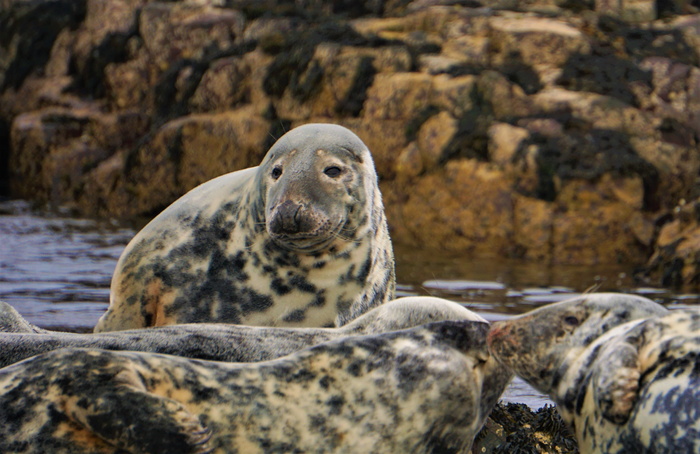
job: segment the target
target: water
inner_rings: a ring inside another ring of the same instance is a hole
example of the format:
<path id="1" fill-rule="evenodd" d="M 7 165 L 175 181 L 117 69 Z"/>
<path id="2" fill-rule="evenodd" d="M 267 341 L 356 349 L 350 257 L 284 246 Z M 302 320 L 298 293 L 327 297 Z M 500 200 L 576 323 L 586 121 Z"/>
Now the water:
<path id="1" fill-rule="evenodd" d="M 119 255 L 136 231 L 112 222 L 78 219 L 65 214 L 35 212 L 25 201 L 0 202 L 0 299 L 12 305 L 30 322 L 48 329 L 81 332 L 89 332 L 108 306 L 110 281 Z M 599 291 L 619 291 L 639 294 L 674 307 L 699 304 L 700 295 L 674 293 L 663 289 L 635 286 L 629 274 L 629 267 L 617 266 L 596 267 L 550 266 L 503 259 L 474 259 L 455 254 L 421 250 L 417 248 L 396 244 L 398 295 L 433 295 L 459 302 L 491 321 L 505 319 L 545 304 L 570 298 L 594 286 Z M 536 409 L 551 401 L 519 380 L 515 380 L 504 396 L 504 400 L 525 403 Z"/>

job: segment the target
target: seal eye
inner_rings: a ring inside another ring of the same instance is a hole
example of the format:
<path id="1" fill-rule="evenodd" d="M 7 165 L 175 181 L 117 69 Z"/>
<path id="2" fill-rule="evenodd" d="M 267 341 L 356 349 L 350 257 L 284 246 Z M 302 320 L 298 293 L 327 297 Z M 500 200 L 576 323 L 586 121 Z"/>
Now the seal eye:
<path id="1" fill-rule="evenodd" d="M 276 180 L 282 175 L 282 168 L 278 166 L 276 166 L 272 169 L 271 174 L 272 178 Z"/>
<path id="2" fill-rule="evenodd" d="M 332 178 L 338 177 L 342 172 L 342 171 L 339 167 L 335 166 L 331 166 L 324 169 L 324 174 Z"/>
<path id="3" fill-rule="evenodd" d="M 581 323 L 580 322 L 577 317 L 572 316 L 568 316 L 564 318 L 564 322 L 568 325 L 574 327 L 579 325 Z"/>

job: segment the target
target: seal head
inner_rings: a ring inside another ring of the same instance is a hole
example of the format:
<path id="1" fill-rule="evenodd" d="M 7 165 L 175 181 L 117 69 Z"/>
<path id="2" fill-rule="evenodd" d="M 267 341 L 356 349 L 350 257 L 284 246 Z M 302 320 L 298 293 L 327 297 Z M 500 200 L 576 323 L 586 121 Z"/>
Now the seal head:
<path id="1" fill-rule="evenodd" d="M 328 249 L 333 242 L 353 240 L 365 236 L 370 228 L 369 213 L 363 209 L 374 198 L 373 184 L 365 184 L 364 178 L 376 178 L 369 151 L 359 138 L 347 130 L 330 125 L 307 125 L 296 129 L 294 135 L 285 136 L 272 147 L 261 164 L 258 174 L 261 197 L 264 192 L 265 224 L 267 232 L 276 244 L 291 251 L 310 254 Z M 372 171 L 367 173 L 364 168 L 369 166 Z"/>
<path id="2" fill-rule="evenodd" d="M 639 296 L 613 293 L 582 294 L 582 296 L 542 307 L 510 320 L 494 322 L 488 336 L 489 346 L 496 357 L 519 376 L 543 393 L 548 394 L 555 392 L 561 378 L 563 369 L 596 339 L 611 329 L 632 320 L 645 318 L 666 313 L 667 309 L 648 299 Z"/>

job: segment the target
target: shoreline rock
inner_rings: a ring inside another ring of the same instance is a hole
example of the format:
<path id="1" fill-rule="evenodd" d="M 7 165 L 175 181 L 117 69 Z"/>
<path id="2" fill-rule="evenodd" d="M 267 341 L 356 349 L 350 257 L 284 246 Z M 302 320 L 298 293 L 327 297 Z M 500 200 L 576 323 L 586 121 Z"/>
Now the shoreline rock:
<path id="1" fill-rule="evenodd" d="M 678 207 L 700 203 L 700 33 L 700 6 L 695 2 L 586 2 L 372 1 L 355 3 L 271 1 L 107 2 L 103 0 L 3 0 L 0 20 L 0 154 L 2 193 L 76 210 L 85 215 L 125 218 L 154 215 L 193 186 L 221 174 L 257 164 L 271 143 L 289 128 L 308 122 L 334 122 L 354 130 L 374 153 L 393 237 L 401 242 L 473 254 L 522 258 L 552 265 L 623 263 L 639 267 L 639 280 L 695 288 L 700 284 L 698 224 L 684 223 L 681 242 L 670 239 Z M 32 31 L 40 27 L 51 32 L 40 35 Z"/>

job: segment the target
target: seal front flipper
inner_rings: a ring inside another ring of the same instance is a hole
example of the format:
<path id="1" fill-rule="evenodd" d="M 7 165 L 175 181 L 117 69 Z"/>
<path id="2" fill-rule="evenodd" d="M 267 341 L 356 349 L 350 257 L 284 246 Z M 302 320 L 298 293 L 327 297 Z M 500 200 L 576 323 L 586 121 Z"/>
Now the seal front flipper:
<path id="1" fill-rule="evenodd" d="M 196 416 L 192 414 L 179 402 L 147 392 L 138 384 L 122 384 L 115 389 L 112 385 L 103 393 L 92 393 L 89 402 L 82 396 L 66 401 L 66 411 L 74 420 L 100 438 L 121 450 L 136 454 L 206 454 L 212 451 L 208 443 L 211 433 Z M 118 379 L 125 375 L 136 375 L 126 371 L 119 374 Z"/>
<path id="2" fill-rule="evenodd" d="M 603 417 L 616 424 L 623 424 L 628 420 L 638 396 L 640 374 L 637 348 L 628 343 L 624 342 L 614 344 L 603 352 L 600 357 L 606 358 L 605 363 L 599 364 L 593 376 L 593 388 L 595 401 L 602 412 Z"/>

